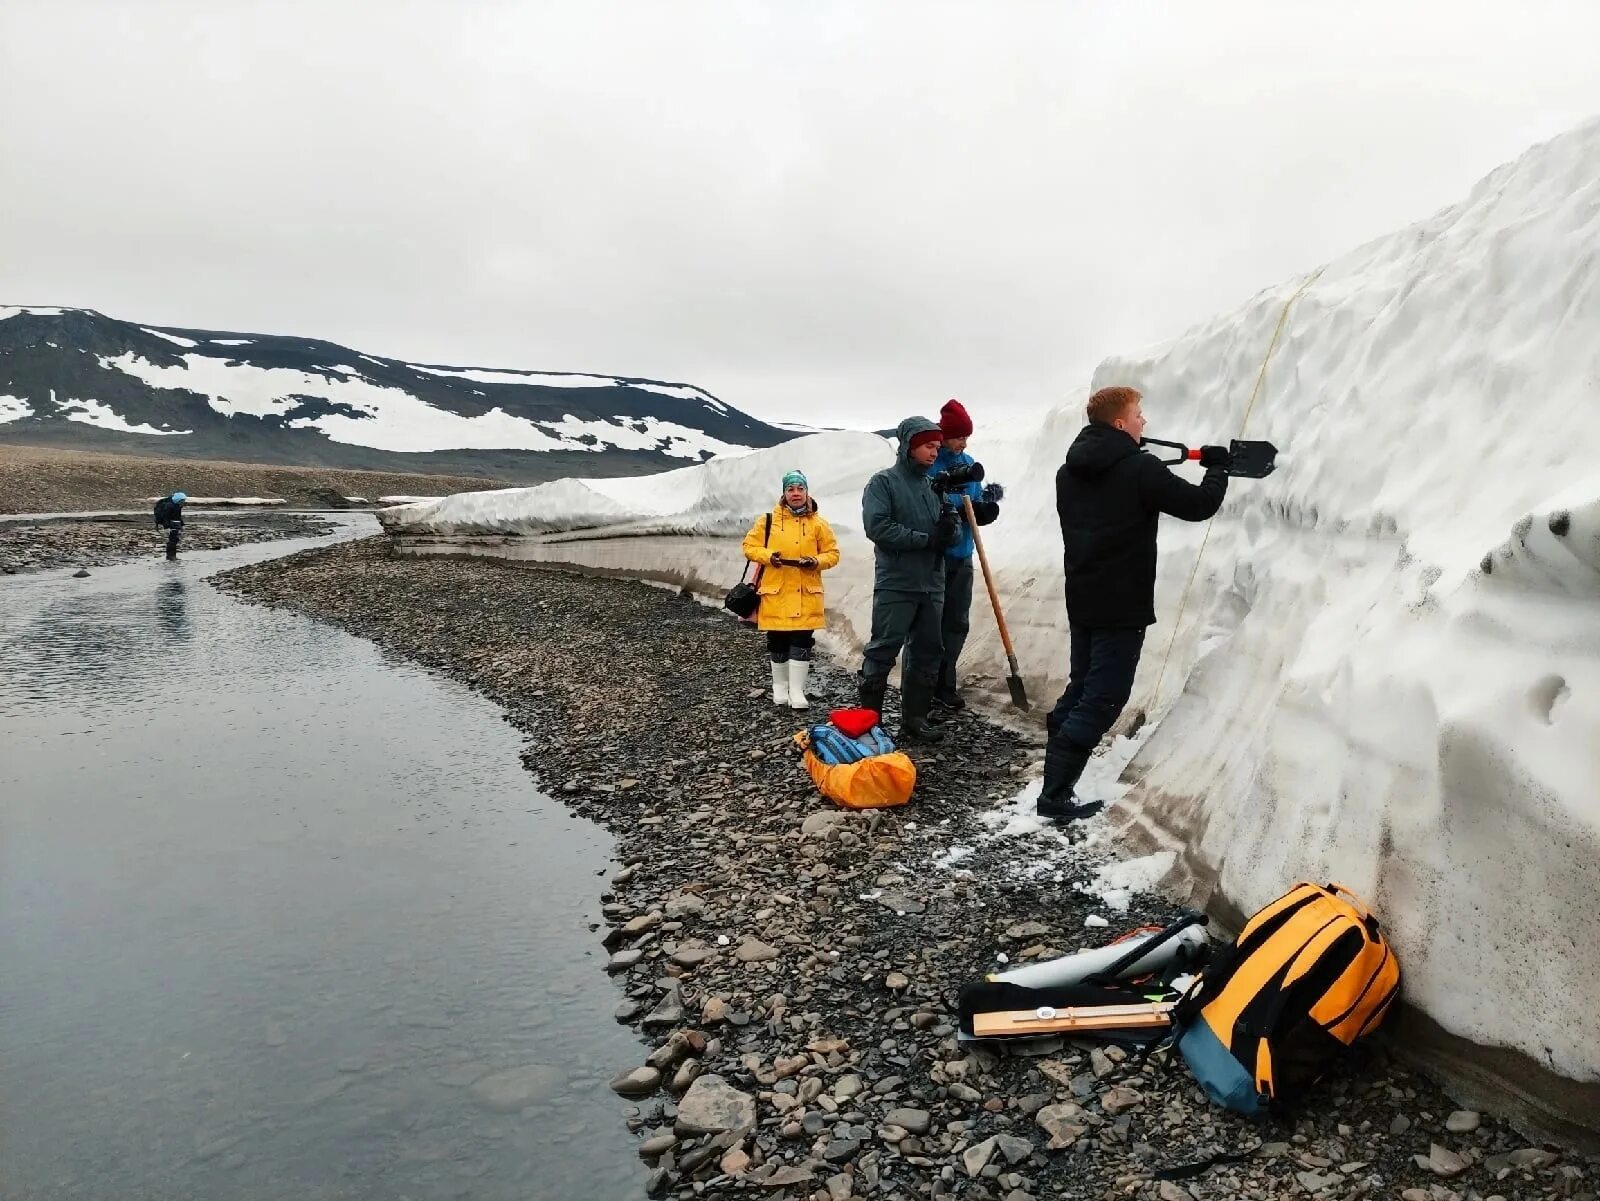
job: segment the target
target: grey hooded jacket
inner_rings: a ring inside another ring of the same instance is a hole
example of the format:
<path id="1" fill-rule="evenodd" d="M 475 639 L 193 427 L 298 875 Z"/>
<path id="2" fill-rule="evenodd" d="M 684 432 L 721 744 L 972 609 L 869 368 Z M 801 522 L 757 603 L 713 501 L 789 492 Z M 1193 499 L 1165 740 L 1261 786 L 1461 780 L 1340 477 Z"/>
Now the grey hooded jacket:
<path id="1" fill-rule="evenodd" d="M 909 442 L 915 434 L 939 429 L 935 423 L 923 417 L 910 417 L 897 426 L 898 451 L 895 464 L 873 475 L 864 490 L 862 501 L 863 529 L 875 548 L 875 590 L 942 595 L 944 587 L 944 555 L 933 548 L 933 540 L 942 502 L 928 482 L 928 469 L 913 464 L 909 458 Z"/>

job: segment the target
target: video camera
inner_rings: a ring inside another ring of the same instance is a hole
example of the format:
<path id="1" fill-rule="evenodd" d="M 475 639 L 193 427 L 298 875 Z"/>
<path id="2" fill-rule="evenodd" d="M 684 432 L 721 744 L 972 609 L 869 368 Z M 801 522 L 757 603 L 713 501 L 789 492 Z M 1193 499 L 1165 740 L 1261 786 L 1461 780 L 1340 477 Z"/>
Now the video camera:
<path id="1" fill-rule="evenodd" d="M 1277 449 L 1272 443 L 1264 441 L 1233 440 L 1229 445 L 1230 462 L 1224 470 L 1227 475 L 1246 478 L 1264 478 L 1275 470 Z M 1186 461 L 1200 459 L 1201 451 L 1183 444 L 1145 436 L 1141 441 L 1142 446 L 1161 446 L 1180 452 L 1176 458 L 1158 460 L 1169 466 Z"/>
<path id="2" fill-rule="evenodd" d="M 984 466 L 980 463 L 975 462 L 970 464 L 960 464 L 949 469 L 930 479 L 931 487 L 942 496 L 965 487 L 969 483 L 982 482 L 985 477 Z"/>

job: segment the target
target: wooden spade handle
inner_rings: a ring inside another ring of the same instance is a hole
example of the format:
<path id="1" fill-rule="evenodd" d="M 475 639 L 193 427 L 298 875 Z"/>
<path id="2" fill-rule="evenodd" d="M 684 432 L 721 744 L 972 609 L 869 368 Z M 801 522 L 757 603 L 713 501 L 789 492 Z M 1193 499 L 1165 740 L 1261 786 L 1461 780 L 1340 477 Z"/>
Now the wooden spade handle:
<path id="1" fill-rule="evenodd" d="M 1037 1010 L 1000 1011 L 973 1015 L 973 1032 L 976 1037 L 999 1037 L 1060 1032 L 1160 1028 L 1170 1025 L 1174 1002 L 1152 1002 L 1142 1004 L 1070 1007 L 1044 1011 L 1051 1015 L 1043 1018 Z"/>
<path id="2" fill-rule="evenodd" d="M 1015 664 L 1015 656 L 1008 628 L 1002 612 L 1001 603 L 993 579 L 971 501 L 970 496 L 963 494 L 962 501 L 965 517 L 972 532 L 984 579 L 995 615 L 1003 647 L 1009 661 Z"/>

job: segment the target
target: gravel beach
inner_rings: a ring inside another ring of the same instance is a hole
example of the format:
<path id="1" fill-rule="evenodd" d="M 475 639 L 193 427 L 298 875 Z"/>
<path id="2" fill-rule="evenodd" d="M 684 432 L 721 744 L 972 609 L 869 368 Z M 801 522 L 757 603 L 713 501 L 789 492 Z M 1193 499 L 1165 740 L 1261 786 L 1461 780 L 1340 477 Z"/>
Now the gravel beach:
<path id="1" fill-rule="evenodd" d="M 94 518 L 65 518 L 42 520 L 0 520 L 0 574 L 13 575 L 72 567 L 85 568 L 101 567 L 137 558 L 164 557 L 166 532 L 156 527 L 148 515 Z M 248 543 L 326 534 L 335 527 L 313 516 L 274 512 L 233 513 L 225 517 L 193 509 L 186 514 L 179 556 L 195 551 L 223 549 Z"/>
<path id="2" fill-rule="evenodd" d="M 192 496 L 230 497 L 249 496 L 283 500 L 290 505 L 314 508 L 349 508 L 353 496 L 372 502 L 385 495 L 441 496 L 456 492 L 503 487 L 505 482 L 480 477 L 284 466 L 196 459 L 151 457 L 0 443 L 0 513 L 77 512 L 142 508 L 147 511 L 155 498 L 181 488 Z"/>
<path id="3" fill-rule="evenodd" d="M 913 751 L 921 777 L 911 806 L 857 814 L 839 812 L 815 792 L 790 741 L 802 719 L 771 707 L 759 637 L 723 614 L 673 592 L 640 584 L 477 561 L 393 558 L 384 539 L 371 539 L 233 570 L 214 581 L 243 600 L 295 608 L 466 683 L 496 701 L 526 738 L 524 761 L 546 791 L 615 834 L 622 866 L 601 888 L 608 924 L 593 933 L 619 989 L 615 1017 L 641 1032 L 638 1060 L 615 1065 L 620 1119 L 638 1138 L 642 1190 L 654 1196 L 810 1198 L 1182 1198 L 1379 1197 L 1417 1201 L 1594 1196 L 1599 1161 L 1529 1145 L 1500 1122 L 1459 1109 L 1435 1084 L 1400 1067 L 1380 1044 L 1318 1090 L 1294 1124 L 1246 1122 L 1208 1105 L 1180 1065 L 1131 1064 L 1116 1050 L 1047 1042 L 1010 1056 L 956 1042 L 950 1005 L 960 986 L 999 966 L 1065 953 L 1176 912 L 1162 898 L 1136 894 L 1123 915 L 1089 887 L 1105 854 L 1046 831 L 1006 835 L 996 817 L 1035 772 L 1032 749 L 1019 735 L 970 715 L 949 723 L 943 746 Z M 818 663 L 813 719 L 854 696 L 847 672 Z M 1253 1155 L 1181 1181 L 1154 1179 L 1158 1170 L 1226 1151 Z"/>

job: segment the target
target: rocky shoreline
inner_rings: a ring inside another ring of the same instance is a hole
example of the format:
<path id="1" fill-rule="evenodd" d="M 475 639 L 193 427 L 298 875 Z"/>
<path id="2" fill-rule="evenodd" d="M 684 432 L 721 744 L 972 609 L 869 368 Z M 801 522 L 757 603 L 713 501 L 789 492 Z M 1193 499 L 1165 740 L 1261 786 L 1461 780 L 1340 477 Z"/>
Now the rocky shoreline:
<path id="1" fill-rule="evenodd" d="M 505 486 L 503 481 L 469 476 L 436 476 L 405 472 L 365 471 L 117 454 L 0 442 L 0 514 L 148 509 L 154 498 L 180 488 L 192 496 L 276 498 L 299 508 L 345 509 L 393 495 L 441 496 L 457 492 Z"/>
<path id="2" fill-rule="evenodd" d="M 648 1045 L 613 1080 L 650 1173 L 643 1186 L 652 1196 L 811 1198 L 1156 1198 L 1401 1197 L 1405 1201 L 1592 1196 L 1600 1162 L 1531 1146 L 1502 1124 L 1456 1108 L 1437 1086 L 1395 1064 L 1381 1046 L 1321 1088 L 1294 1125 L 1249 1123 L 1209 1106 L 1181 1067 L 1127 1062 L 1119 1051 L 1048 1042 L 1015 1056 L 956 1042 L 950 1005 L 959 987 L 1004 963 L 1054 956 L 1174 912 L 1160 897 L 1134 895 L 1128 915 L 1113 913 L 1090 887 L 1101 857 L 1052 833 L 1002 834 L 993 819 L 1035 771 L 1029 747 L 1015 734 L 968 715 L 950 724 L 945 745 L 915 752 L 921 780 L 910 807 L 857 814 L 838 812 L 812 789 L 790 741 L 801 720 L 771 707 L 758 638 L 723 614 L 663 588 L 479 561 L 393 558 L 384 539 L 371 539 L 232 570 L 214 580 L 244 600 L 295 608 L 462 681 L 499 703 L 528 740 L 523 760 L 549 793 L 612 831 L 622 864 L 602 898 L 607 925 L 596 930 L 621 993 L 616 1018 L 637 1028 Z M 1252 1156 L 1179 1182 L 1154 1178 L 1161 1168 L 1241 1150 Z M 846 673 L 819 663 L 813 713 L 851 698 Z"/>
<path id="3" fill-rule="evenodd" d="M 165 535 L 146 514 L 92 518 L 63 518 L 43 520 L 0 520 L 0 574 L 13 575 L 57 569 L 103 567 L 133 559 L 162 557 L 165 553 Z M 202 511 L 187 514 L 179 553 L 222 549 L 263 541 L 316 536 L 332 532 L 335 527 L 324 520 L 306 515 L 265 511 L 218 518 Z"/>

